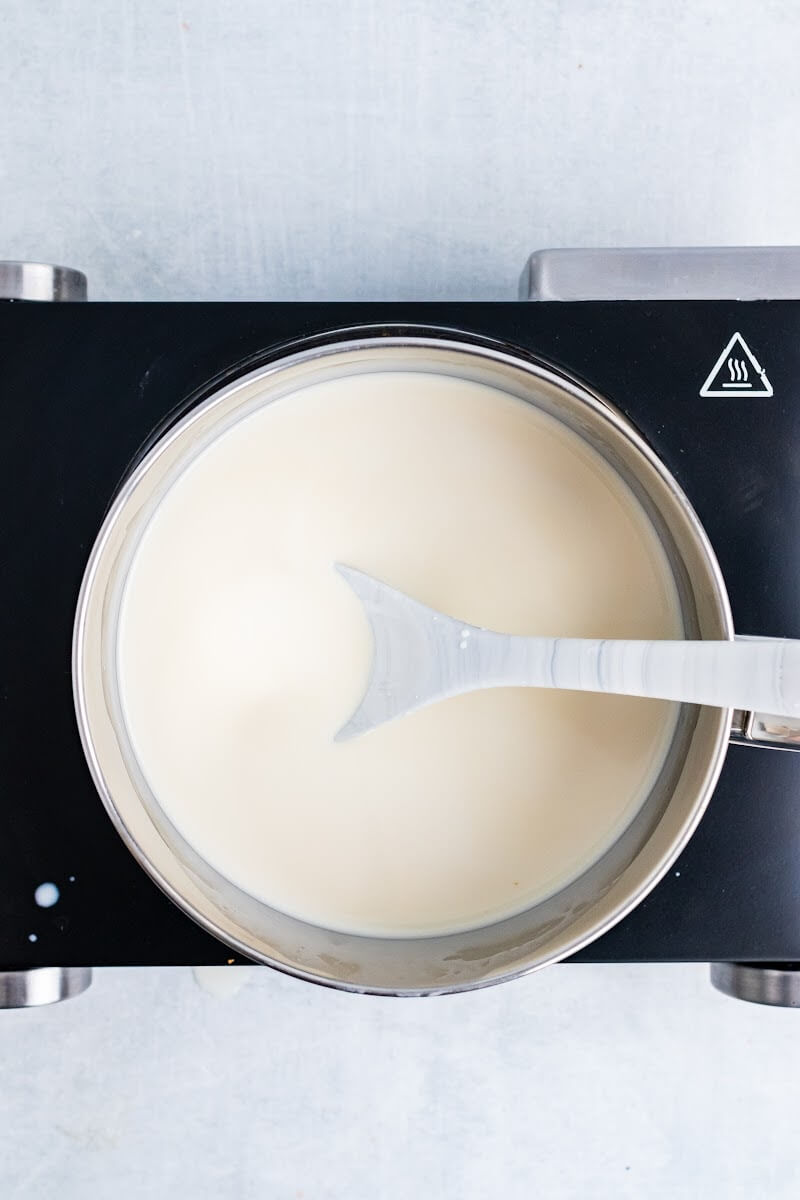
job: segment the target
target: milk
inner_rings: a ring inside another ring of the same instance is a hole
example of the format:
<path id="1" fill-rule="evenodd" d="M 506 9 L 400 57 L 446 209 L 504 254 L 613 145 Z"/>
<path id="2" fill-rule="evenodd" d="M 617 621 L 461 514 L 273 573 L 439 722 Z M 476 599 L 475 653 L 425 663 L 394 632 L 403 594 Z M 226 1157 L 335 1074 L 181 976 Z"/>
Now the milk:
<path id="1" fill-rule="evenodd" d="M 154 796 L 182 835 L 219 872 L 263 902 L 318 925 L 349 932 L 390 936 L 428 935 L 473 928 L 521 910 L 563 886 L 599 857 L 634 816 L 661 765 L 674 727 L 675 705 L 649 700 L 525 689 L 479 691 L 426 708 L 351 742 L 334 743 L 334 734 L 357 706 L 369 672 L 371 640 L 364 612 L 332 564 L 345 561 L 466 622 L 514 633 L 584 637 L 670 638 L 682 635 L 674 584 L 656 535 L 631 493 L 589 446 L 537 409 L 491 387 L 435 374 L 375 372 L 318 383 L 263 407 L 217 438 L 179 477 L 151 517 L 133 558 L 120 610 L 117 661 L 122 711 L 134 753 Z"/>

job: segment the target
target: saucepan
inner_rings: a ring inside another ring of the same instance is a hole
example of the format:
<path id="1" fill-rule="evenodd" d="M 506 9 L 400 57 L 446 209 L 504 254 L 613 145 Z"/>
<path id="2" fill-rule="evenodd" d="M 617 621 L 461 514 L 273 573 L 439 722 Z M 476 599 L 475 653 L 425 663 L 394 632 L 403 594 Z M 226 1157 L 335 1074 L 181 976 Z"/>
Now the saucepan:
<path id="1" fill-rule="evenodd" d="M 225 385 L 192 408 L 152 446 L 120 486 L 91 553 L 78 602 L 74 632 L 73 679 L 77 718 L 84 750 L 95 785 L 114 825 L 136 859 L 170 898 L 205 929 L 248 958 L 308 980 L 356 992 L 415 995 L 460 991 L 497 983 L 564 959 L 604 933 L 639 903 L 667 871 L 697 827 L 722 767 L 731 732 L 732 711 L 682 704 L 668 754 L 642 806 L 611 847 L 571 883 L 520 914 L 471 931 L 431 937 L 387 938 L 344 934 L 300 921 L 262 903 L 214 870 L 179 833 L 153 795 L 136 760 L 122 715 L 116 665 L 117 630 L 122 590 L 139 537 L 174 478 L 216 437 L 255 408 L 310 384 L 374 370 L 435 372 L 491 385 L 550 414 L 590 444 L 622 478 L 646 512 L 661 541 L 676 585 L 685 638 L 732 639 L 732 619 L 725 587 L 713 550 L 689 501 L 662 462 L 619 411 L 580 382 L 514 348 L 484 342 L 456 331 L 420 330 L 410 334 L 386 328 L 333 332 L 329 337 L 298 345 Z"/>

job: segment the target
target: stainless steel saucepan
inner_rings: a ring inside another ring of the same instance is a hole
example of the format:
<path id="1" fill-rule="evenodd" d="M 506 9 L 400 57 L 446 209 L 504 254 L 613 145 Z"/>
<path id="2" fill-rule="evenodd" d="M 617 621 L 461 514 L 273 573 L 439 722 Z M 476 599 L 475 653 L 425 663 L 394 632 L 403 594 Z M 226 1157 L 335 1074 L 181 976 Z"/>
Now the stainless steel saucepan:
<path id="1" fill-rule="evenodd" d="M 630 424 L 613 407 L 585 387 L 545 365 L 500 348 L 435 330 L 404 337 L 386 329 L 342 332 L 324 344 L 310 344 L 241 377 L 200 403 L 159 440 L 121 486 L 91 552 L 76 613 L 73 666 L 75 702 L 81 737 L 93 778 L 110 816 L 132 853 L 164 891 L 199 924 L 246 956 L 306 979 L 354 991 L 409 995 L 459 991 L 500 982 L 564 958 L 601 935 L 630 911 L 664 875 L 695 829 L 719 776 L 731 733 L 731 711 L 683 706 L 663 769 L 635 819 L 603 857 L 562 890 L 520 914 L 475 931 L 435 937 L 387 939 L 346 935 L 303 923 L 259 902 L 212 869 L 177 832 L 152 794 L 135 759 L 121 713 L 116 666 L 117 628 L 121 593 L 139 536 L 172 482 L 207 445 L 250 411 L 314 382 L 374 370 L 438 372 L 495 386 L 551 414 L 593 446 L 623 479 L 646 510 L 664 546 L 675 579 L 686 638 L 732 639 L 732 618 L 720 570 L 700 522 L 675 480 Z"/>

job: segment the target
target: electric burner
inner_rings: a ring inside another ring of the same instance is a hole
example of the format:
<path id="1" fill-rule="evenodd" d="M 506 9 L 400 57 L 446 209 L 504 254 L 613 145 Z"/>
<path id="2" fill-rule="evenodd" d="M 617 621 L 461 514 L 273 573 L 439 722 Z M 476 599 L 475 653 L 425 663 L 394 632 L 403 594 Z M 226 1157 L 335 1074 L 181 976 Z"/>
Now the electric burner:
<path id="1" fill-rule="evenodd" d="M 85 279 L 77 272 L 31 264 L 0 264 L 0 339 L 3 421 L 0 455 L 2 592 L 0 596 L 0 783 L 4 798 L 0 852 L 0 1004 L 42 1003 L 76 993 L 89 983 L 91 966 L 237 963 L 245 960 L 196 926 L 151 881 L 120 841 L 93 787 L 76 729 L 71 686 L 71 639 L 77 596 L 88 554 L 112 497 L 128 470 L 172 421 L 223 383 L 282 353 L 298 341 L 366 327 L 405 333 L 432 329 L 491 341 L 545 362 L 585 384 L 629 418 L 683 488 L 705 527 L 721 566 L 739 633 L 800 639 L 800 298 L 800 250 L 556 252 L 534 254 L 523 277 L 523 303 L 85 303 Z M 572 962 L 705 961 L 719 987 L 747 999 L 800 1004 L 795 962 L 800 962 L 800 755 L 758 745 L 764 739 L 792 748 L 800 739 L 798 728 L 772 726 L 754 714 L 735 714 L 732 745 L 707 813 L 673 870 L 631 914 Z"/>

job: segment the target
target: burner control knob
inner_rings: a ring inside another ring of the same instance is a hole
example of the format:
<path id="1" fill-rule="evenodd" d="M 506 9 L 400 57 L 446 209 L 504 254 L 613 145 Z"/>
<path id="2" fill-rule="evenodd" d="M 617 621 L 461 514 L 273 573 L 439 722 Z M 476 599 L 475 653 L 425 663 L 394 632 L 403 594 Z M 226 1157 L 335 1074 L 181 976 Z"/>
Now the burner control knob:
<path id="1" fill-rule="evenodd" d="M 714 987 L 731 997 L 756 1003 L 800 1009 L 800 963 L 738 963 L 718 962 L 710 965 L 711 981 Z"/>
<path id="2" fill-rule="evenodd" d="M 86 990 L 92 982 L 92 968 L 39 967 L 21 970 L 0 972 L 0 1009 L 33 1007 L 55 1003 L 75 996 Z"/>
<path id="3" fill-rule="evenodd" d="M 87 301 L 87 279 L 83 273 L 75 269 L 51 264 L 22 261 L 0 261 L 0 300 L 61 301 Z"/>

